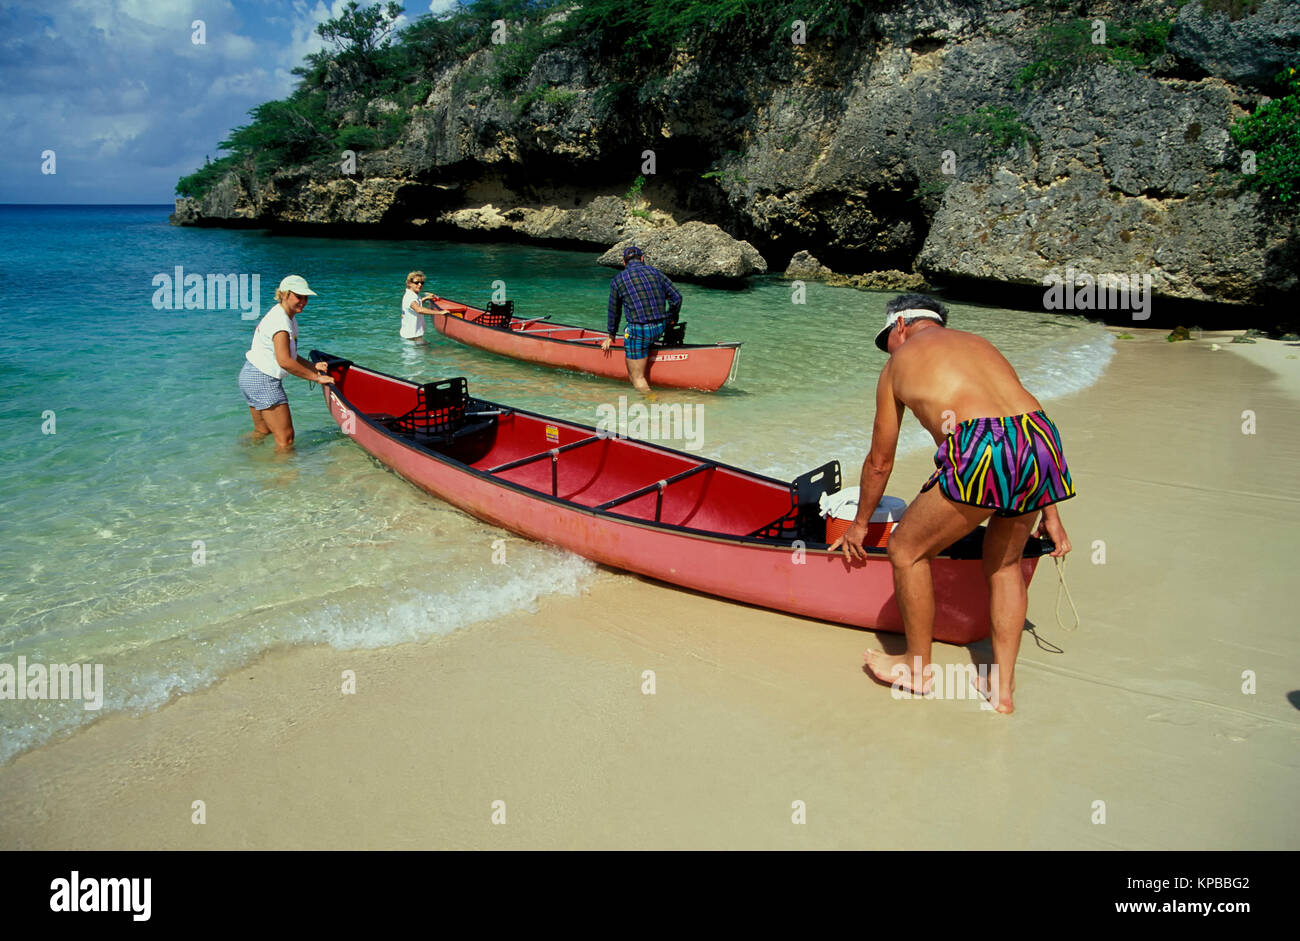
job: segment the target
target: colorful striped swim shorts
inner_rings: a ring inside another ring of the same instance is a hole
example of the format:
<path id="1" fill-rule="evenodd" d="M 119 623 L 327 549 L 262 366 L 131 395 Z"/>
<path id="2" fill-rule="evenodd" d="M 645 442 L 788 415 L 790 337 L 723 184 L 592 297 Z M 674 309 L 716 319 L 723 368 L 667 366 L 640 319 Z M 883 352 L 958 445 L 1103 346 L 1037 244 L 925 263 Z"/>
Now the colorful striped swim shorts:
<path id="1" fill-rule="evenodd" d="M 923 493 L 937 484 L 945 497 L 955 502 L 995 510 L 997 516 L 1016 516 L 1035 511 L 1076 495 L 1064 457 L 1058 430 L 1043 411 L 1036 412 L 1004 418 L 979 418 L 962 422 L 937 450 L 934 460 L 937 469 L 921 489 Z"/>
<path id="2" fill-rule="evenodd" d="M 238 376 L 239 387 L 248 405 L 254 409 L 263 410 L 282 404 L 287 404 L 288 400 L 281 380 L 268 376 L 250 362 L 246 361 Z"/>
<path id="3" fill-rule="evenodd" d="M 626 359 L 637 360 L 647 358 L 652 344 L 663 335 L 667 322 L 662 320 L 649 323 L 628 323 L 625 332 L 625 341 L 624 350 Z"/>

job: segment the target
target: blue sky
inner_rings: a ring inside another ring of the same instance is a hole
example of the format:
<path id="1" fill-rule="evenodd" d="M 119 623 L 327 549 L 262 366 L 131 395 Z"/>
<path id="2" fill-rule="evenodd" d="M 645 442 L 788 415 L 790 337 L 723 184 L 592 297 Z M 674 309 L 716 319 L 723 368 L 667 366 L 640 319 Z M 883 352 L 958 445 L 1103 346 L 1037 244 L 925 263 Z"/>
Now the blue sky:
<path id="1" fill-rule="evenodd" d="M 177 177 L 195 170 L 234 126 L 246 124 L 249 107 L 287 95 L 296 83 L 291 70 L 324 45 L 314 27 L 342 11 L 346 0 L 39 0 L 0 2 L 0 198 L 0 203 L 169 203 Z M 455 0 L 411 0 L 405 3 L 407 21 L 452 7 Z M 204 44 L 195 44 L 193 21 L 203 20 Z M 41 172 L 50 163 L 42 154 L 54 150 L 53 174 Z"/>

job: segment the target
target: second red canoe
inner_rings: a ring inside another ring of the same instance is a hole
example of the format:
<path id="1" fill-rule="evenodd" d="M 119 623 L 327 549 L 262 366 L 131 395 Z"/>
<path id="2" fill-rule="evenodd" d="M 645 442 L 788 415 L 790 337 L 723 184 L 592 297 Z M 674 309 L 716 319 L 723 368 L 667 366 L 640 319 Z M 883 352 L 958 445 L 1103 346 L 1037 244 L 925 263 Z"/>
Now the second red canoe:
<path id="1" fill-rule="evenodd" d="M 599 344 L 607 335 L 602 331 L 551 322 L 545 318 L 523 318 L 514 315 L 512 305 L 490 305 L 485 311 L 441 297 L 428 302 L 440 311 L 432 316 L 435 329 L 452 340 L 515 359 L 622 380 L 628 379 L 622 337 L 618 337 L 609 351 L 602 351 Z M 655 345 L 649 356 L 647 379 L 651 386 L 715 391 L 735 378 L 741 343 L 678 344 Z M 671 340 L 672 326 L 666 336 Z"/>

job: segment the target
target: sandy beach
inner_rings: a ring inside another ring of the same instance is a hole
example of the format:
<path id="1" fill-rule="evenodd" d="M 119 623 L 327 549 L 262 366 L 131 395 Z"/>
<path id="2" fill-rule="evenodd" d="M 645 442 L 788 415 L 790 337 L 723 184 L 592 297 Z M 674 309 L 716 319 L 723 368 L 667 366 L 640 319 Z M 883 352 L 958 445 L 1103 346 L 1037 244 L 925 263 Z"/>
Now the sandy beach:
<path id="1" fill-rule="evenodd" d="M 902 640 L 733 604 L 603 570 L 582 597 L 547 599 L 533 615 L 477 624 L 425 644 L 344 653 L 326 647 L 275 651 L 213 686 L 144 716 L 115 715 L 0 767 L 0 847 L 35 849 L 272 848 L 1299 849 L 1300 825 L 1293 808 L 1300 777 L 1300 648 L 1288 586 L 1300 548 L 1300 500 L 1294 489 L 1300 452 L 1300 344 L 1229 345 L 1230 335 L 1167 344 L 1163 332 L 1131 330 L 1098 385 L 1045 405 L 1061 430 L 1079 496 L 1061 507 L 1074 549 L 1064 570 L 1082 622 L 1073 632 L 1057 625 L 1058 577 L 1049 559 L 1033 582 L 1013 717 L 981 710 L 976 700 L 897 701 L 862 672 L 862 651 Z M 910 500 L 930 469 L 927 454 L 900 459 L 888 491 Z M 972 650 L 936 644 L 937 663 L 969 663 Z M 356 694 L 340 693 L 347 670 L 356 672 Z M 201 799 L 207 822 L 191 822 Z"/>

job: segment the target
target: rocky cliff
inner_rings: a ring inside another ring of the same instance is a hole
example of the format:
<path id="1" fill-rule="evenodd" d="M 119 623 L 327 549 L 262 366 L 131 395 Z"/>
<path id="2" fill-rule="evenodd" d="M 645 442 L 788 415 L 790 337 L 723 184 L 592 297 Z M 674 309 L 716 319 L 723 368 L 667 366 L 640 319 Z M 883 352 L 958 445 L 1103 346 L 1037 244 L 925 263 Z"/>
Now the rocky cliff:
<path id="1" fill-rule="evenodd" d="M 575 49 L 541 51 L 511 95 L 482 80 L 502 49 L 488 47 L 442 67 L 397 144 L 358 155 L 354 173 L 335 160 L 279 169 L 268 176 L 233 171 L 201 199 L 177 200 L 178 224 L 369 226 L 381 231 L 520 238 L 605 248 L 639 233 L 700 220 L 747 241 L 777 270 L 802 249 L 841 273 L 901 268 L 943 285 L 1017 284 L 1042 291 L 1043 279 L 1067 272 L 1148 277 L 1157 297 L 1247 305 L 1294 304 L 1299 296 L 1297 219 L 1239 184 L 1243 157 L 1228 129 L 1263 101 L 1279 68 L 1300 62 L 1300 5 L 1285 0 L 1104 3 L 922 0 L 878 3 L 853 24 L 849 40 L 740 46 L 726 55 L 680 56 L 666 74 L 630 86 L 612 65 Z M 1153 52 L 1135 63 L 1124 43 L 1123 23 L 1164 24 Z M 1071 64 L 1058 62 L 1064 25 L 1074 22 L 1090 37 Z"/>

